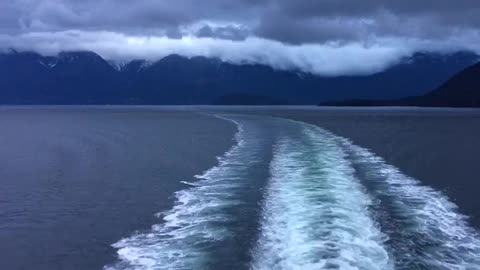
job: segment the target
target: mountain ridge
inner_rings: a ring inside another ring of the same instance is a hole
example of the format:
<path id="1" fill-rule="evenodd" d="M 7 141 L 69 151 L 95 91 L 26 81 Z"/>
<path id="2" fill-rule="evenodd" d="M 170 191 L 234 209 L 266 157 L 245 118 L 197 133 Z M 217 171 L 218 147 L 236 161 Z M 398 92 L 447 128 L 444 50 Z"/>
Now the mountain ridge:
<path id="1" fill-rule="evenodd" d="M 384 71 L 369 75 L 326 77 L 294 70 L 290 71 L 278 70 L 266 65 L 256 64 L 232 64 L 219 59 L 199 56 L 189 58 L 178 55 L 169 55 L 157 61 L 135 60 L 118 64 L 104 59 L 96 53 L 88 51 L 61 52 L 56 57 L 44 56 L 34 52 L 23 52 L 11 51 L 0 54 L 0 104 L 173 104 L 214 104 L 228 100 L 228 103 L 235 103 L 234 96 L 242 97 L 241 103 L 258 104 L 254 97 L 259 97 L 267 103 L 312 104 L 329 100 L 341 100 L 347 98 L 373 98 L 377 100 L 423 94 L 442 84 L 443 80 L 476 61 L 480 57 L 472 52 L 458 52 L 450 55 L 417 53 Z"/>

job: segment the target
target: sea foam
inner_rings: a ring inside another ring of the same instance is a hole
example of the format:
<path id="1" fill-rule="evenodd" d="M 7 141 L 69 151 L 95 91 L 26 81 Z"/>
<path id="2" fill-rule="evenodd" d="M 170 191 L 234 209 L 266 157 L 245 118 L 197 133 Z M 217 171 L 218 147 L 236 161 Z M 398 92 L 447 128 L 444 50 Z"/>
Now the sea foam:
<path id="1" fill-rule="evenodd" d="M 339 138 L 339 142 L 348 153 L 353 162 L 364 174 L 364 180 L 366 184 L 371 186 L 372 194 L 389 205 L 386 214 L 378 219 L 385 224 L 385 232 L 392 236 L 391 247 L 396 255 L 396 269 L 424 269 L 455 270 L 480 269 L 480 234 L 468 224 L 467 217 L 458 212 L 458 207 L 443 193 L 424 185 L 419 181 L 402 173 L 398 168 L 388 164 L 381 158 L 375 155 L 366 149 L 353 144 L 347 139 Z"/>
<path id="2" fill-rule="evenodd" d="M 236 136 L 236 145 L 219 159 L 219 164 L 201 175 L 197 176 L 198 180 L 194 182 L 182 182 L 189 187 L 175 193 L 176 201 L 172 209 L 157 215 L 163 218 L 163 222 L 153 226 L 151 230 L 135 234 L 118 242 L 113 245 L 117 250 L 119 260 L 114 264 L 106 266 L 105 269 L 203 269 L 209 267 L 209 259 L 213 257 L 210 252 L 216 249 L 215 244 L 231 237 L 228 224 L 233 218 L 228 210 L 243 204 L 236 195 L 236 191 L 240 188 L 243 183 L 239 177 L 250 165 L 256 163 L 255 159 L 246 160 L 245 155 L 253 153 L 252 145 L 255 141 L 254 137 L 250 138 L 240 123 L 236 122 L 238 129 Z"/>
<path id="3" fill-rule="evenodd" d="M 368 209 L 372 202 L 362 186 L 353 174 L 353 169 L 342 150 L 331 135 L 318 128 L 292 122 L 285 121 L 285 124 L 295 125 L 302 131 L 300 136 L 291 137 L 287 135 L 279 140 L 274 150 L 274 158 L 271 164 L 271 181 L 266 195 L 260 237 L 253 253 L 252 269 L 260 270 L 279 269 L 351 269 L 378 270 L 392 269 L 392 262 L 384 246 L 385 236 L 381 233 L 372 219 Z"/>

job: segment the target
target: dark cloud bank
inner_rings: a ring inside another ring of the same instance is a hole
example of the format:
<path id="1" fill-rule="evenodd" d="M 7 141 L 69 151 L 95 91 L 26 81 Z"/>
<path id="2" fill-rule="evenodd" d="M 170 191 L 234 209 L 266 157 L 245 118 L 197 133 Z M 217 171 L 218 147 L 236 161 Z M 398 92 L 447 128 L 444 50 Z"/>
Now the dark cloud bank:
<path id="1" fill-rule="evenodd" d="M 31 49 L 46 54 L 54 54 L 62 50 L 92 50 L 109 59 L 127 60 L 134 58 L 156 59 L 172 53 L 190 56 L 199 55 L 219 57 L 229 62 L 259 62 L 279 68 L 298 68 L 314 73 L 327 75 L 369 73 L 381 70 L 415 51 L 431 51 L 450 52 L 460 50 L 480 51 L 480 0 L 444 0 L 392 1 L 366 0 L 362 1 L 340 0 L 240 0 L 236 1 L 218 0 L 201 1 L 193 0 L 139 0 L 135 1 L 123 0 L 6 0 L 0 2 L 0 46 L 27 50 Z"/>

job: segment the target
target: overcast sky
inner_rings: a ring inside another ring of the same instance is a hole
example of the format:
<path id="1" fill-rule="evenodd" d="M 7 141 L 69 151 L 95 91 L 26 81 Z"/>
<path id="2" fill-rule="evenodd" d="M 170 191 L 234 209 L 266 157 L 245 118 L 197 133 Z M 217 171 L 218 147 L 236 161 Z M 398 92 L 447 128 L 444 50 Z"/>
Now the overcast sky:
<path id="1" fill-rule="evenodd" d="M 480 0 L 311 0 L 104 0 L 0 0 L 0 48 L 11 47 L 22 50 L 35 50 L 44 54 L 54 54 L 62 50 L 92 50 L 109 59 L 126 60 L 136 58 L 157 59 L 172 53 L 176 53 L 188 56 L 201 55 L 218 57 L 230 62 L 257 62 L 271 65 L 277 68 L 296 68 L 309 72 L 328 75 L 369 73 L 381 70 L 413 52 L 422 50 L 448 52 L 459 50 L 473 50 L 480 54 Z"/>

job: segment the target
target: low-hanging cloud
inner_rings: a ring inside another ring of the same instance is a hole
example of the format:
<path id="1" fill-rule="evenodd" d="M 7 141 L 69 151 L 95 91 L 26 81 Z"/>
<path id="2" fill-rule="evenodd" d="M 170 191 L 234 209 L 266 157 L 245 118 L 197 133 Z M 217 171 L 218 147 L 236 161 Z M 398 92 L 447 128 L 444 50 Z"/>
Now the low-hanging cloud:
<path id="1" fill-rule="evenodd" d="M 171 53 L 193 56 L 197 55 L 218 57 L 226 61 L 238 63 L 249 62 L 268 64 L 279 69 L 297 69 L 318 74 L 331 75 L 372 73 L 383 69 L 415 51 L 430 51 L 451 52 L 457 50 L 472 50 L 480 54 L 480 0 L 421 0 L 417 1 L 379 0 L 352 1 L 348 0 L 209 0 L 200 2 L 192 0 L 163 1 L 157 0 L 139 0 L 134 2 L 127 0 L 12 0 L 0 2 L 0 48 L 11 47 L 22 50 L 33 50 L 46 54 L 54 54 L 64 50 L 92 50 L 107 58 L 123 60 L 138 58 L 154 60 Z"/>

